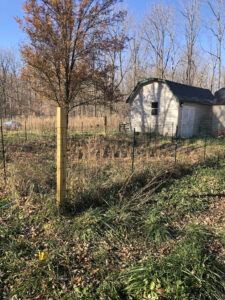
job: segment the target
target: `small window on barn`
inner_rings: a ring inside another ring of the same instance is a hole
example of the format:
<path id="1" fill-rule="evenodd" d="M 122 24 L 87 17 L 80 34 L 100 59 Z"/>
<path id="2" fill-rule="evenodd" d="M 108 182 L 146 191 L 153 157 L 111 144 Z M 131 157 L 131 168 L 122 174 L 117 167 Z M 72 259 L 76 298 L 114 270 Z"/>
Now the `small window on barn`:
<path id="1" fill-rule="evenodd" d="M 158 102 L 152 102 L 151 105 L 152 110 L 151 111 L 151 115 L 158 115 Z"/>

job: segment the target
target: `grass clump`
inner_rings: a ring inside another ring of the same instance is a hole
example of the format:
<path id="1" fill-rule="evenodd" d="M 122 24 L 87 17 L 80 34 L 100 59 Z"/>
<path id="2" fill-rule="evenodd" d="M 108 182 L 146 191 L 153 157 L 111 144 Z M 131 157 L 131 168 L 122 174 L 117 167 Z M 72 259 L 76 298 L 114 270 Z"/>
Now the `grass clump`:
<path id="1" fill-rule="evenodd" d="M 168 255 L 158 259 L 150 259 L 145 261 L 143 265 L 137 266 L 125 273 L 122 277 L 124 284 L 127 282 L 126 289 L 129 295 L 131 295 L 136 299 L 216 299 L 214 300 L 224 299 L 225 287 L 225 280 L 224 276 L 225 268 L 212 254 L 210 250 L 210 246 L 213 242 L 213 237 L 212 233 L 202 227 L 194 225 L 190 225 L 185 229 L 183 239 L 177 245 L 173 251 Z"/>
<path id="2" fill-rule="evenodd" d="M 161 211 L 156 208 L 151 209 L 145 217 L 145 218 L 143 226 L 143 232 L 146 236 L 146 239 L 151 242 L 158 245 L 161 243 L 171 239 L 175 232 L 175 230 L 172 225 L 171 222 L 166 214 L 166 212 Z"/>

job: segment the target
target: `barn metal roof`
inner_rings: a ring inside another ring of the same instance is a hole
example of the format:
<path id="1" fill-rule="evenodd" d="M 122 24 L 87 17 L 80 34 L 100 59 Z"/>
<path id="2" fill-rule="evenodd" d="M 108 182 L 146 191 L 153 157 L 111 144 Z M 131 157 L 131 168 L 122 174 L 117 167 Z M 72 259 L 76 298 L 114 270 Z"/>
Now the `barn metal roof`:
<path id="1" fill-rule="evenodd" d="M 179 102 L 186 103 L 191 103 L 209 105 L 213 105 L 213 103 L 214 97 L 210 90 L 192 86 L 187 85 L 174 82 L 167 80 L 155 78 L 148 78 L 148 79 L 138 82 L 138 83 L 126 101 L 126 103 L 129 103 L 134 97 L 140 88 L 145 85 L 149 84 L 153 82 L 158 82 L 165 83 L 169 88 Z"/>

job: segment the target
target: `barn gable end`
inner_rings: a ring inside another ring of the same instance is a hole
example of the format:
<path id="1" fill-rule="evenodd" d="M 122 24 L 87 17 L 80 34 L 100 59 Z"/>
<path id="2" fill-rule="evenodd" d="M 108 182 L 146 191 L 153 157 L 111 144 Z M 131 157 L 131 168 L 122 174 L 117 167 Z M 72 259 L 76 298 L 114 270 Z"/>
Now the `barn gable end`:
<path id="1" fill-rule="evenodd" d="M 160 133 L 165 135 L 167 134 L 171 135 L 173 133 L 174 135 L 178 122 L 179 104 L 174 95 L 166 84 L 163 82 L 154 81 L 149 84 L 144 85 L 139 87 L 130 103 L 130 115 L 131 129 L 134 129 L 138 132 L 148 132 L 157 130 Z"/>

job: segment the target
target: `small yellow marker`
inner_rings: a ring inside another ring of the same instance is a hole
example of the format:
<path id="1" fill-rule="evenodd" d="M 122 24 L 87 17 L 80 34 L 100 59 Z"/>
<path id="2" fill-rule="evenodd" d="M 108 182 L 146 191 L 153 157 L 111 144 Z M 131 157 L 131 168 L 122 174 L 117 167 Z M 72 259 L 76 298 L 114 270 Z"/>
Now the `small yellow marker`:
<path id="1" fill-rule="evenodd" d="M 46 251 L 39 251 L 39 260 L 46 260 L 48 256 L 48 252 Z"/>

